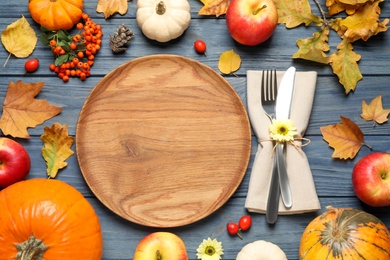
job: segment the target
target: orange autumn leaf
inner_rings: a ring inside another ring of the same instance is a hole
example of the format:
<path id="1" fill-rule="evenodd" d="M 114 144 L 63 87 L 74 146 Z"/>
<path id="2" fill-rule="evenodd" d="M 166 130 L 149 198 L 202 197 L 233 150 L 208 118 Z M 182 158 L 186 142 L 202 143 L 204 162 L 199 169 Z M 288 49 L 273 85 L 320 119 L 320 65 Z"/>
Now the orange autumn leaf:
<path id="1" fill-rule="evenodd" d="M 121 15 L 127 14 L 126 13 L 128 9 L 128 0 L 98 0 L 96 11 L 104 14 L 104 18 L 106 19 L 113 15 L 113 14 L 118 13 Z"/>
<path id="2" fill-rule="evenodd" d="M 376 123 L 381 124 L 387 121 L 388 121 L 388 117 L 390 113 L 390 109 L 383 109 L 382 100 L 382 95 L 379 95 L 373 99 L 369 105 L 363 100 L 362 103 L 362 112 L 361 117 L 365 120 L 373 120 L 374 122 L 374 127 Z"/>
<path id="3" fill-rule="evenodd" d="M 350 159 L 354 158 L 362 146 L 365 145 L 364 140 L 364 136 L 362 132 L 358 126 L 352 121 L 348 118 L 340 116 L 342 122 L 334 125 L 330 125 L 325 127 L 320 127 L 321 132 L 324 140 L 328 143 L 330 147 L 334 148 L 334 153 L 332 154 L 332 158 L 346 159 Z"/>
<path id="4" fill-rule="evenodd" d="M 30 138 L 27 129 L 29 127 L 34 127 L 55 116 L 61 112 L 63 109 L 50 104 L 45 100 L 38 100 L 34 97 L 40 92 L 43 87 L 44 83 L 40 82 L 28 84 L 20 80 L 15 83 L 10 81 L 3 106 L 3 112 L 0 121 L 0 128 L 5 135 L 10 135 L 14 137 L 25 138 Z"/>
<path id="5" fill-rule="evenodd" d="M 221 15 L 225 14 L 230 3 L 230 0 L 201 0 L 201 1 L 204 5 L 200 10 L 198 13 L 198 15 L 214 15 L 217 17 L 219 17 Z"/>
<path id="6" fill-rule="evenodd" d="M 385 1 L 383 0 L 374 0 L 376 1 L 366 3 L 358 8 L 355 12 L 344 19 L 339 18 L 333 23 L 337 23 L 337 27 L 333 27 L 339 35 L 346 39 L 350 42 L 354 42 L 361 39 L 367 41 L 370 37 L 378 34 L 378 33 L 387 31 L 387 25 L 390 20 L 387 18 L 382 21 L 380 19 L 381 10 L 378 3 Z"/>
<path id="7" fill-rule="evenodd" d="M 44 148 L 42 148 L 42 155 L 46 162 L 47 168 L 47 175 L 51 178 L 55 178 L 57 174 L 59 169 L 66 167 L 68 163 L 64 161 L 74 154 L 74 153 L 71 149 L 74 141 L 73 137 L 68 135 L 68 125 L 62 125 L 58 123 L 54 123 L 51 127 L 44 127 L 44 134 L 40 138 L 44 144 Z"/>

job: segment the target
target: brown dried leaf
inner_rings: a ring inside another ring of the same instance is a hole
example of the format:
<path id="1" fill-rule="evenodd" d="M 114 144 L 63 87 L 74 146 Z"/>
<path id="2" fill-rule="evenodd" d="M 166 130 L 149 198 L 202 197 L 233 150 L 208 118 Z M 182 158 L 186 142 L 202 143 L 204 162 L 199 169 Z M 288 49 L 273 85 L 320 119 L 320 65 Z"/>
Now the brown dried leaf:
<path id="1" fill-rule="evenodd" d="M 4 135 L 10 135 L 14 137 L 25 138 L 30 138 L 27 129 L 29 127 L 34 127 L 55 116 L 61 112 L 63 109 L 50 104 L 45 100 L 38 100 L 33 98 L 42 90 L 44 83 L 40 82 L 28 84 L 20 80 L 15 83 L 11 82 L 10 81 L 3 106 L 3 112 L 0 121 L 0 127 Z"/>
<path id="2" fill-rule="evenodd" d="M 74 141 L 73 137 L 68 135 L 68 125 L 62 125 L 58 123 L 54 123 L 51 128 L 46 126 L 44 129 L 44 134 L 40 138 L 44 144 L 44 148 L 42 148 L 42 155 L 46 162 L 47 168 L 47 173 L 50 178 L 55 178 L 59 170 L 67 166 L 67 162 L 64 161 L 74 154 L 74 153 L 71 149 Z"/>
<path id="3" fill-rule="evenodd" d="M 240 68 L 241 63 L 241 59 L 239 55 L 235 53 L 233 49 L 232 49 L 221 54 L 220 57 L 218 65 L 219 70 L 224 74 L 228 74 L 232 73 L 236 71 Z"/>
<path id="4" fill-rule="evenodd" d="M 230 3 L 230 0 L 201 0 L 201 1 L 204 5 L 200 10 L 198 13 L 198 15 L 214 15 L 217 17 L 219 17 L 221 15 L 225 14 Z"/>
<path id="5" fill-rule="evenodd" d="M 7 26 L 7 27 L 3 32 L 2 30 L 1 39 L 2 43 L 7 51 L 12 54 L 19 58 L 26 58 L 32 53 L 35 48 L 38 39 L 35 32 L 31 27 L 29 23 L 23 15 L 21 18 Z"/>
<path id="6" fill-rule="evenodd" d="M 388 121 L 388 117 L 390 113 L 390 109 L 383 109 L 382 100 L 382 95 L 379 95 L 373 99 L 369 105 L 363 100 L 362 103 L 362 112 L 361 117 L 365 120 L 372 120 L 374 121 L 374 125 L 375 127 L 376 123 L 381 124 L 387 121 Z"/>
<path id="7" fill-rule="evenodd" d="M 113 15 L 113 14 L 118 13 L 121 15 L 127 14 L 126 13 L 128 9 L 128 0 L 98 0 L 96 11 L 104 14 L 104 18 L 106 19 Z"/>
<path id="8" fill-rule="evenodd" d="M 350 159 L 354 158 L 362 146 L 365 145 L 364 140 L 364 136 L 362 132 L 358 126 L 352 121 L 346 117 L 340 116 L 342 124 L 331 125 L 324 127 L 320 127 L 321 132 L 325 141 L 328 142 L 329 146 L 335 149 L 333 155 L 332 153 L 332 158 L 346 159 Z"/>

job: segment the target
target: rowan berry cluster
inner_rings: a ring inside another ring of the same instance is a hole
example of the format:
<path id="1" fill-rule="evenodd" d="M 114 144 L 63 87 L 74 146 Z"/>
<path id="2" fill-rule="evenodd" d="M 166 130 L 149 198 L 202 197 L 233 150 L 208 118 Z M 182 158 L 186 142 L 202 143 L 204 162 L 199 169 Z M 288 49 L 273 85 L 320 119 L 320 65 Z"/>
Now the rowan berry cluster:
<path id="1" fill-rule="evenodd" d="M 95 56 L 100 49 L 101 48 L 103 33 L 101 26 L 92 21 L 88 14 L 83 13 L 81 21 L 75 26 L 79 31 L 78 33 L 72 36 L 66 31 L 62 30 L 55 32 L 45 32 L 45 36 L 46 44 L 49 45 L 56 58 L 54 63 L 50 64 L 50 70 L 54 71 L 64 82 L 68 82 L 70 77 L 79 77 L 83 82 L 91 74 L 90 70 L 94 63 Z"/>

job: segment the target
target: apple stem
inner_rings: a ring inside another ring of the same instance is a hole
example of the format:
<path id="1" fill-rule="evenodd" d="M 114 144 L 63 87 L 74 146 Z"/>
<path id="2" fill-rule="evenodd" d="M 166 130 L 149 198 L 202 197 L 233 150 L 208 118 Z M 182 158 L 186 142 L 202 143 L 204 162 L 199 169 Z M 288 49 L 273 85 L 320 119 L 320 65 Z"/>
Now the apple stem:
<path id="1" fill-rule="evenodd" d="M 267 6 L 265 3 L 262 7 L 258 8 L 255 10 L 254 9 L 253 15 L 257 15 L 260 11 L 268 7 Z"/>
<path id="2" fill-rule="evenodd" d="M 158 251 L 157 249 L 156 254 L 156 260 L 162 260 L 163 258 L 162 259 L 162 255 L 159 249 Z"/>

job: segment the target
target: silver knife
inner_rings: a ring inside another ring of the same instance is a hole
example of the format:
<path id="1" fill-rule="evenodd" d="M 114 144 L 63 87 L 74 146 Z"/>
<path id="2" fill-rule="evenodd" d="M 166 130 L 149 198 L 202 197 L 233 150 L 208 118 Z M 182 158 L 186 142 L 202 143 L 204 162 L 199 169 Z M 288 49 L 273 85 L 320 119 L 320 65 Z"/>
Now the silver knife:
<path id="1" fill-rule="evenodd" d="M 282 79 L 279 87 L 276 101 L 276 105 L 275 109 L 276 113 L 275 115 L 276 119 L 288 119 L 290 115 L 291 102 L 293 94 L 293 90 L 295 81 L 295 74 L 296 70 L 294 67 L 290 67 L 285 73 Z M 285 145 L 281 144 L 276 146 L 276 160 L 278 168 L 279 176 L 280 191 L 282 198 L 282 200 L 286 208 L 290 208 L 292 205 L 292 197 L 287 172 L 285 161 L 284 152 L 284 146 Z"/>

